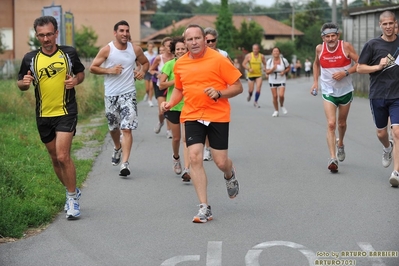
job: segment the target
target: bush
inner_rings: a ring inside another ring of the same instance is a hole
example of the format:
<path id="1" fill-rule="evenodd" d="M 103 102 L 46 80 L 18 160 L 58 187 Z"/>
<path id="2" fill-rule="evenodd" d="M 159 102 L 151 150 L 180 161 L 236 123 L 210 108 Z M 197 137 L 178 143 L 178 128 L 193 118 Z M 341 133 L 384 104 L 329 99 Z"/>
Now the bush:
<path id="1" fill-rule="evenodd" d="M 65 201 L 65 190 L 55 174 L 46 148 L 41 142 L 36 127 L 34 90 L 32 86 L 28 91 L 21 92 L 16 85 L 16 80 L 3 80 L 0 84 L 0 131 L 3 135 L 0 139 L 0 152 L 4 158 L 0 162 L 0 237 L 22 237 L 25 231 L 31 227 L 38 227 L 49 223 L 63 208 Z M 88 119 L 104 110 L 104 94 L 103 77 L 87 73 L 85 81 L 76 88 L 79 111 L 79 124 L 85 123 Z M 77 170 L 77 183 L 79 187 L 86 178 L 92 167 L 94 159 L 73 159 Z M 103 140 L 107 131 L 107 124 L 103 126 L 95 127 L 95 138 Z M 137 94 L 140 100 L 145 93 L 144 81 L 137 81 Z M 83 145 L 81 140 L 76 135 L 72 147 L 72 153 Z"/>

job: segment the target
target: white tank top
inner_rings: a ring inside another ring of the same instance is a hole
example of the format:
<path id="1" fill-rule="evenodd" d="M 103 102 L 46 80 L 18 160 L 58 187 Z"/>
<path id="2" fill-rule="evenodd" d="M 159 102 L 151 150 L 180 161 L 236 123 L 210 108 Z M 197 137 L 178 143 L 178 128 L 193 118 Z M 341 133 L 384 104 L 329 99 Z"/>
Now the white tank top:
<path id="1" fill-rule="evenodd" d="M 165 63 L 164 64 L 163 58 L 161 53 L 160 56 L 160 61 L 158 65 L 158 72 L 161 73 L 162 71 L 162 69 Z M 157 83 L 158 87 L 160 86 L 160 82 L 158 78 L 157 80 Z"/>
<path id="2" fill-rule="evenodd" d="M 110 51 L 107 59 L 105 60 L 104 65 L 105 68 L 109 68 L 119 64 L 121 64 L 123 68 L 121 75 L 107 74 L 104 76 L 105 96 L 119 96 L 125 94 L 129 92 L 135 91 L 134 72 L 136 56 L 134 51 L 133 46 L 129 41 L 127 44 L 127 48 L 124 50 L 120 50 L 116 48 L 113 42 L 108 43 L 110 47 Z"/>

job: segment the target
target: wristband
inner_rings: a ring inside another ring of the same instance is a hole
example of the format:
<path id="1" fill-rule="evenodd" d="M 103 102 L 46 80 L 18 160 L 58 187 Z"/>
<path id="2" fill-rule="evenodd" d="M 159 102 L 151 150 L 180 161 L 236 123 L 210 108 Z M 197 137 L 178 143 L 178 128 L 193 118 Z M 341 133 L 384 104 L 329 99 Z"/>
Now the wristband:
<path id="1" fill-rule="evenodd" d="M 222 97 L 222 95 L 220 91 L 217 91 L 218 95 L 218 96 L 217 100 L 218 99 Z"/>
<path id="2" fill-rule="evenodd" d="M 348 76 L 349 76 L 350 72 L 349 74 L 348 70 L 343 70 L 345 71 L 345 75 Z"/>

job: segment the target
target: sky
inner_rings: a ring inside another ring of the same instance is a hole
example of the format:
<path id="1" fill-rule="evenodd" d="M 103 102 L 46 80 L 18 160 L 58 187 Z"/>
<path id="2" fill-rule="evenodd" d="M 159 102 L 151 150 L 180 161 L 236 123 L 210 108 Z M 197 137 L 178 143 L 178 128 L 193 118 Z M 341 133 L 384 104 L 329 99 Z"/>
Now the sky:
<path id="1" fill-rule="evenodd" d="M 265 7 L 270 7 L 275 4 L 276 0 L 255 0 L 256 5 L 267 6 Z M 340 2 L 340 0 L 336 0 L 337 6 Z M 332 1 L 333 0 L 328 0 L 326 1 L 330 3 L 331 5 Z M 351 0 L 348 0 L 348 4 L 352 2 Z M 294 1 L 297 2 L 297 0 Z"/>

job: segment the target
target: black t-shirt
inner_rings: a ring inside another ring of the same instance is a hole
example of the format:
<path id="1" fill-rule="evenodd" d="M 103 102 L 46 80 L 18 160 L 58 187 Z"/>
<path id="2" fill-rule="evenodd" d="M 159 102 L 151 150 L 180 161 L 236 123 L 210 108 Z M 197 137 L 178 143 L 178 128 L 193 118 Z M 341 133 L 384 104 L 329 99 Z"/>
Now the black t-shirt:
<path id="1" fill-rule="evenodd" d="M 369 99 L 394 99 L 399 98 L 399 66 L 395 62 L 399 54 L 399 38 L 397 38 L 392 42 L 388 42 L 384 40 L 380 36 L 369 41 L 365 44 L 359 56 L 358 63 L 361 64 L 365 64 L 370 66 L 379 64 L 381 59 L 387 57 L 391 59 L 388 65 L 381 70 L 370 74 L 370 84 Z"/>

